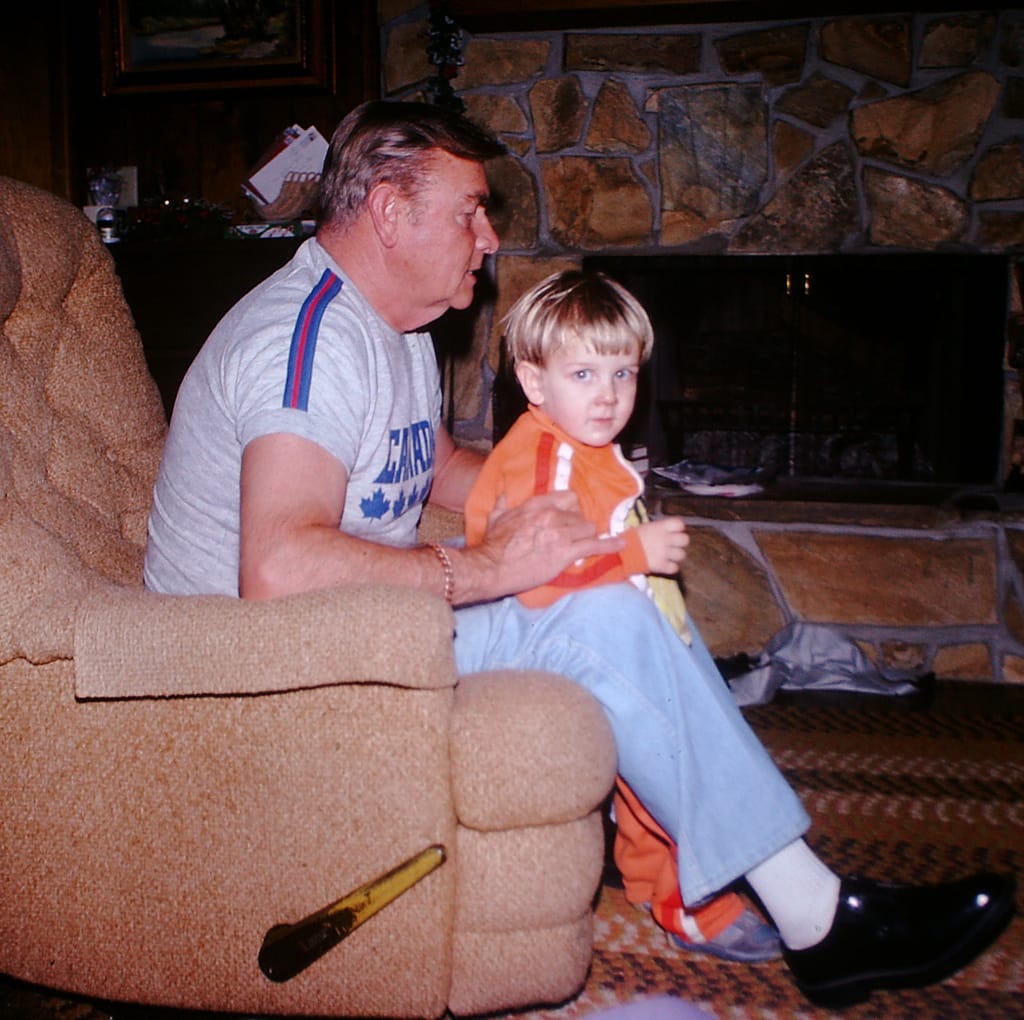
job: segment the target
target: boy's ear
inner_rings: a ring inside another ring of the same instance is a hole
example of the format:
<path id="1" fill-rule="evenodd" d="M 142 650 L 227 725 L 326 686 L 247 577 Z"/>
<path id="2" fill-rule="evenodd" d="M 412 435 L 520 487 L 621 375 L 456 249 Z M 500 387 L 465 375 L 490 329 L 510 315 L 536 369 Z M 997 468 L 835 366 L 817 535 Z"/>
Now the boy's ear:
<path id="1" fill-rule="evenodd" d="M 540 366 L 527 362 L 519 362 L 516 366 L 515 371 L 517 379 L 528 401 L 532 404 L 539 406 L 543 403 L 543 392 L 541 384 L 542 370 Z"/>

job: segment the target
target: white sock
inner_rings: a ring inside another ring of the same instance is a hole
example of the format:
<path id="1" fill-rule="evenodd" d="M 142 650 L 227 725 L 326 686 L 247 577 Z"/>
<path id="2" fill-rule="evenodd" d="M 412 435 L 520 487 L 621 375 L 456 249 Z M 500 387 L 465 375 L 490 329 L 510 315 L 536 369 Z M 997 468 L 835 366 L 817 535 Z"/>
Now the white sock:
<path id="1" fill-rule="evenodd" d="M 834 919 L 840 891 L 840 879 L 814 853 L 803 839 L 792 843 L 750 871 L 746 877 L 778 929 L 783 942 L 791 950 L 805 949 L 818 943 L 828 934 Z"/>

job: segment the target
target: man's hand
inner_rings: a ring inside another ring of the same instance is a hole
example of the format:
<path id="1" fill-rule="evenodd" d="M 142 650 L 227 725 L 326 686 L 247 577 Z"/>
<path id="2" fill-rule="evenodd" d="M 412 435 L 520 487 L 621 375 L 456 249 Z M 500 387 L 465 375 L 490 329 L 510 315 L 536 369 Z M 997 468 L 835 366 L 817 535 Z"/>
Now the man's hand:
<path id="1" fill-rule="evenodd" d="M 459 586 L 459 601 L 482 601 L 520 592 L 550 581 L 571 564 L 585 557 L 620 551 L 625 543 L 621 537 L 597 538 L 595 527 L 582 517 L 576 495 L 570 492 L 554 492 L 536 496 L 509 511 L 500 500 L 489 518 L 487 531 L 482 544 L 461 552 L 459 559 L 468 570 L 456 569 L 456 578 L 467 583 Z"/>
<path id="2" fill-rule="evenodd" d="M 651 573 L 665 575 L 672 575 L 676 574 L 685 558 L 690 539 L 683 518 L 672 516 L 638 525 L 639 538 L 648 562 L 648 568 Z"/>

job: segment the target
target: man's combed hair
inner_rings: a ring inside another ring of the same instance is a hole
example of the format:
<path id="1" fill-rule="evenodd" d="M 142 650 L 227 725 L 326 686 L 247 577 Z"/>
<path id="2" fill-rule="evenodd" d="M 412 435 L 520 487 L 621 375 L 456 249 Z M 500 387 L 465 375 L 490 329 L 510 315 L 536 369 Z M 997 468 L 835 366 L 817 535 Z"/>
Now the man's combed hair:
<path id="1" fill-rule="evenodd" d="M 490 133 L 458 114 L 440 107 L 415 102 L 371 101 L 358 106 L 342 120 L 333 134 L 321 179 L 320 200 L 322 222 L 343 230 L 355 220 L 363 208 L 371 190 L 380 183 L 389 182 L 409 197 L 414 197 L 427 181 L 432 156 L 438 149 L 457 157 L 482 163 L 506 152 L 503 145 Z"/>
<path id="2" fill-rule="evenodd" d="M 526 292 L 517 300 L 504 319 L 506 350 L 511 368 L 521 362 L 543 366 L 549 357 L 566 345 L 578 343 L 597 354 L 621 354 L 637 351 L 641 361 L 647 361 L 653 346 L 653 330 L 648 315 L 637 299 L 626 289 L 603 273 L 568 270 L 550 275 Z"/>

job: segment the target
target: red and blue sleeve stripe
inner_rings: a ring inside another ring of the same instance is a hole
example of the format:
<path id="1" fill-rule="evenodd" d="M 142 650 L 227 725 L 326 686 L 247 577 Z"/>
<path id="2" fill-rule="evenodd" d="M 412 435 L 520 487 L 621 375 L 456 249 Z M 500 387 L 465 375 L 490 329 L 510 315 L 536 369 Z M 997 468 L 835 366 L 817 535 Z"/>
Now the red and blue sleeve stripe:
<path id="1" fill-rule="evenodd" d="M 342 289 L 342 280 L 328 268 L 303 303 L 294 328 L 290 348 L 283 402 L 283 407 L 307 411 L 316 347 L 322 318 L 330 302 Z"/>

